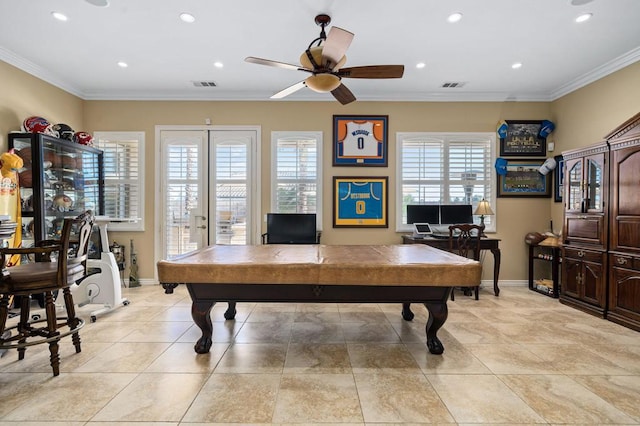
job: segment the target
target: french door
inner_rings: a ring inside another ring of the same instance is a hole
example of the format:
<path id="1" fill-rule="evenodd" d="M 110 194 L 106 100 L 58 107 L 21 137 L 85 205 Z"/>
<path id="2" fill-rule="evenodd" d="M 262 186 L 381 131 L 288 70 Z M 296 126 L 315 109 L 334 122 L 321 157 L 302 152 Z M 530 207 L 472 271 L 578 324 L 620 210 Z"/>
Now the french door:
<path id="1" fill-rule="evenodd" d="M 258 186 L 256 182 L 258 174 L 257 130 L 213 130 L 205 129 L 183 130 L 161 129 L 159 133 L 160 146 L 159 171 L 159 189 L 157 206 L 160 210 L 158 217 L 160 243 L 158 254 L 160 259 L 170 259 L 192 250 L 215 244 L 254 244 L 259 231 L 259 215 L 254 210 L 260 204 Z"/>

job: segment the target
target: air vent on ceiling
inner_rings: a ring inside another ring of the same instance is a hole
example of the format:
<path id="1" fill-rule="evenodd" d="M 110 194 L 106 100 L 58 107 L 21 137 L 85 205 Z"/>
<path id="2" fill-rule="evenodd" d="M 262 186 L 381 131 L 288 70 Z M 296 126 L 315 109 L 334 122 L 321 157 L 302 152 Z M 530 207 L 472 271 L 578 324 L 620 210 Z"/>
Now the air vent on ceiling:
<path id="1" fill-rule="evenodd" d="M 215 87 L 217 86 L 215 82 L 211 81 L 192 81 L 193 85 L 196 87 Z"/>
<path id="2" fill-rule="evenodd" d="M 460 88 L 462 87 L 467 83 L 463 82 L 444 82 L 441 87 L 444 88 Z"/>

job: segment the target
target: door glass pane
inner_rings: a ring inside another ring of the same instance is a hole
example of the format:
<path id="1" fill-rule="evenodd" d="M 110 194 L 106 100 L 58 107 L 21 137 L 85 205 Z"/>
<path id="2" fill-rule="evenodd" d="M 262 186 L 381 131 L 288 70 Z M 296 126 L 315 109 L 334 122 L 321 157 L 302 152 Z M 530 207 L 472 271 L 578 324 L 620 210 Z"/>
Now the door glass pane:
<path id="1" fill-rule="evenodd" d="M 568 194 L 569 198 L 568 200 L 567 209 L 574 210 L 581 211 L 582 192 L 581 194 L 582 171 L 581 162 L 577 162 L 570 166 L 568 174 L 568 187 L 569 185 Z"/>
<path id="2" fill-rule="evenodd" d="M 215 142 L 215 178 L 216 244 L 228 244 L 243 245 L 247 243 L 247 205 L 248 183 L 248 152 L 249 146 L 243 141 L 238 141 L 231 139 L 220 139 Z"/>
<path id="3" fill-rule="evenodd" d="M 166 258 L 170 259 L 178 255 L 198 248 L 198 243 L 192 236 L 191 226 L 194 222 L 191 216 L 193 212 L 198 206 L 199 193 L 198 178 L 198 144 L 174 144 L 168 146 L 165 167 L 167 175 L 166 198 L 165 197 L 166 224 L 164 228 L 166 245 Z"/>
<path id="4" fill-rule="evenodd" d="M 593 160 L 589 159 L 587 163 L 587 174 L 588 172 L 587 180 L 588 186 L 587 188 L 588 210 L 602 210 L 602 190 L 601 186 L 602 178 L 602 169 L 599 163 Z"/>

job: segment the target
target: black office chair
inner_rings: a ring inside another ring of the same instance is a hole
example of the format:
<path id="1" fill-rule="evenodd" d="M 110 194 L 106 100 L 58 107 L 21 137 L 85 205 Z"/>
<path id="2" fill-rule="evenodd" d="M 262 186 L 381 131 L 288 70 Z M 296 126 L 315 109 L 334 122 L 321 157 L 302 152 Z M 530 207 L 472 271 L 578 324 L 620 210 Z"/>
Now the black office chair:
<path id="1" fill-rule="evenodd" d="M 262 244 L 320 244 L 321 233 L 316 230 L 316 213 L 267 213 L 267 232 L 262 235 Z"/>
<path id="2" fill-rule="evenodd" d="M 469 224 L 457 224 L 449 226 L 449 250 L 463 257 L 469 258 L 471 253 L 473 260 L 480 261 L 480 248 L 481 236 L 483 233 L 485 227 L 481 225 Z M 472 289 L 475 291 L 475 299 L 479 300 L 479 286 L 473 287 L 465 287 L 465 294 Z M 454 295 L 455 286 L 451 292 L 451 301 L 455 300 Z"/>
<path id="3" fill-rule="evenodd" d="M 267 213 L 267 232 L 262 235 L 262 244 L 320 244 L 321 233 L 316 230 L 316 213 Z M 235 318 L 236 312 L 236 301 L 228 301 L 228 308 L 224 314 L 225 319 L 231 319 Z"/>

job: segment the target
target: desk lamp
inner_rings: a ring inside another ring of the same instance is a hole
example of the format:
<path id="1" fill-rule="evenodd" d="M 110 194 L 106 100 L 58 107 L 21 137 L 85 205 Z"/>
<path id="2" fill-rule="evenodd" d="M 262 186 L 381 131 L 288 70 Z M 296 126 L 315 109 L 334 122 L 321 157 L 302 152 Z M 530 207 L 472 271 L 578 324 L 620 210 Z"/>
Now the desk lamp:
<path id="1" fill-rule="evenodd" d="M 480 215 L 480 226 L 484 227 L 484 217 L 487 215 L 494 215 L 494 214 L 488 201 L 483 198 L 479 203 L 474 213 L 474 215 Z M 484 236 L 484 232 L 483 231 L 482 236 Z"/>

